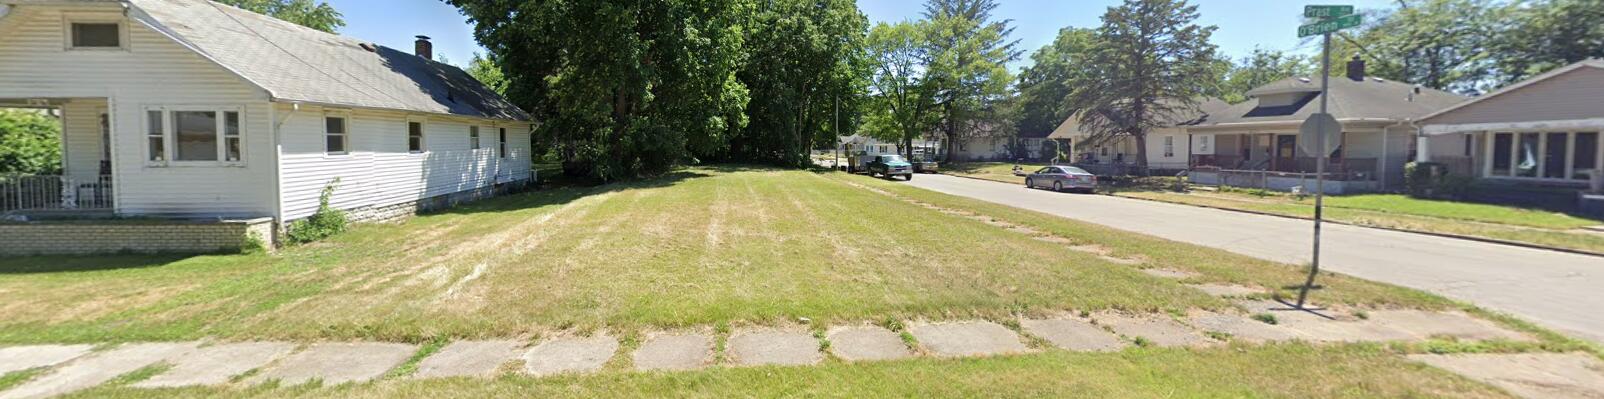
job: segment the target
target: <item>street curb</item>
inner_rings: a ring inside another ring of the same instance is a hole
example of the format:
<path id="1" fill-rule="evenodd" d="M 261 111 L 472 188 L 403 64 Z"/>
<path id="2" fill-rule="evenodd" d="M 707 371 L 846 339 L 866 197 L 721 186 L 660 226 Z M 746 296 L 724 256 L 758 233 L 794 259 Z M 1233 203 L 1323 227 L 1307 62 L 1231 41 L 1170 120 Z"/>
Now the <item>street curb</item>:
<path id="1" fill-rule="evenodd" d="M 1326 220 L 1322 222 L 1357 227 L 1450 238 L 1535 249 L 1598 257 L 1604 257 L 1604 253 L 1585 250 L 1547 246 L 1538 244 L 1482 237 L 1396 228 L 1379 226 L 1363 225 L 1331 220 Z M 1313 218 L 1286 215 L 1205 205 L 1166 201 L 1154 199 L 1120 196 L 1116 194 L 1099 192 L 1098 195 L 1127 199 L 1186 206 L 1282 218 L 1300 220 L 1313 221 Z M 974 177 L 953 174 L 939 173 L 943 175 L 1002 184 L 1010 184 L 1004 182 Z"/>
<path id="2" fill-rule="evenodd" d="M 1521 247 L 1532 249 L 1561 252 L 1598 257 L 1604 257 L 1604 253 L 1578 249 L 1554 247 L 1531 243 L 1465 235 L 1404 229 L 1380 226 L 1364 225 L 1326 219 L 1322 222 L 1357 227 L 1434 236 Z M 1176 202 L 1145 198 L 1128 197 L 1110 193 L 1099 193 L 1111 197 L 1203 208 L 1299 220 L 1312 221 L 1313 218 L 1270 213 L 1248 210 L 1235 209 L 1205 205 Z"/>

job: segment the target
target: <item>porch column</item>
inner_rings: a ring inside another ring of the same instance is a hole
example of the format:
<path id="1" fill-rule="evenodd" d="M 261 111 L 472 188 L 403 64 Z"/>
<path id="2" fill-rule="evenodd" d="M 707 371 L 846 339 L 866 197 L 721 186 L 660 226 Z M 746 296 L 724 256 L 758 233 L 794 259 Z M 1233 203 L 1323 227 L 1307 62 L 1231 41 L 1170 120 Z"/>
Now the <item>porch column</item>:
<path id="1" fill-rule="evenodd" d="M 1417 135 L 1417 151 L 1416 162 L 1431 162 L 1430 141 L 1430 137 L 1423 135 Z"/>

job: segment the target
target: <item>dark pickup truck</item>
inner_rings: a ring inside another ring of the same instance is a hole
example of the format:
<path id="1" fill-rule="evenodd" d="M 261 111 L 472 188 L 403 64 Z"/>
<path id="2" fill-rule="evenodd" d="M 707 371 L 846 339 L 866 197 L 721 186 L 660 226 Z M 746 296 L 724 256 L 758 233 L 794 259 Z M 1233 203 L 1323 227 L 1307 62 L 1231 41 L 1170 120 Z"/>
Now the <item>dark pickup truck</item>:
<path id="1" fill-rule="evenodd" d="M 883 154 L 879 155 L 871 155 L 865 156 L 864 163 L 864 168 L 870 176 L 882 175 L 888 178 L 892 178 L 899 175 L 903 177 L 907 180 L 911 180 L 913 176 L 913 165 L 905 160 L 902 156 L 893 154 Z"/>

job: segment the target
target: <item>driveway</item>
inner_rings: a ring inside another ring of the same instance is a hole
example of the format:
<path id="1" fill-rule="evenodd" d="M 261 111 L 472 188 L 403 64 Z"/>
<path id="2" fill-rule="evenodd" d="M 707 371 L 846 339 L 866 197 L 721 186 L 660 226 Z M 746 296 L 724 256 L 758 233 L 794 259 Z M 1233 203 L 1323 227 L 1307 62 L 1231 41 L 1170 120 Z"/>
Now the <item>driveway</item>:
<path id="1" fill-rule="evenodd" d="M 1427 291 L 1506 313 L 1598 343 L 1604 342 L 1604 258 L 1464 240 L 1344 225 L 1325 224 L 1322 269 Z M 1017 185 L 942 175 L 922 175 L 906 184 L 927 189 L 1065 217 L 1285 263 L 1306 264 L 1310 261 L 1312 222 L 1284 218 L 1099 195 L 1079 195 L 1027 189 Z"/>

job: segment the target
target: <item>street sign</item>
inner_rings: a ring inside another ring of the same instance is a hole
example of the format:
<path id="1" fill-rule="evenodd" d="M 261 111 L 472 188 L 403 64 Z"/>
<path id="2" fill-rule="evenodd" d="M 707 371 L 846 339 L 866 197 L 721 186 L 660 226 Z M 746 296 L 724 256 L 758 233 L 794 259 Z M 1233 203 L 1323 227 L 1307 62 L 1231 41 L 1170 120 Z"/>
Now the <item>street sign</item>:
<path id="1" fill-rule="evenodd" d="M 1362 14 L 1350 14 L 1300 26 L 1298 29 L 1298 37 L 1305 37 L 1329 33 L 1348 28 L 1359 26 L 1362 21 Z"/>
<path id="2" fill-rule="evenodd" d="M 1317 18 L 1321 19 L 1338 17 L 1353 14 L 1355 8 L 1350 5 L 1305 5 L 1304 16 L 1308 18 Z"/>
<path id="3" fill-rule="evenodd" d="M 1297 143 L 1300 149 L 1312 156 L 1330 155 L 1341 145 L 1341 125 L 1334 117 L 1327 113 L 1316 113 L 1311 115 L 1300 127 Z M 1325 154 L 1320 154 L 1320 149 L 1315 145 L 1323 142 Z M 1323 126 L 1323 135 L 1320 131 Z"/>

